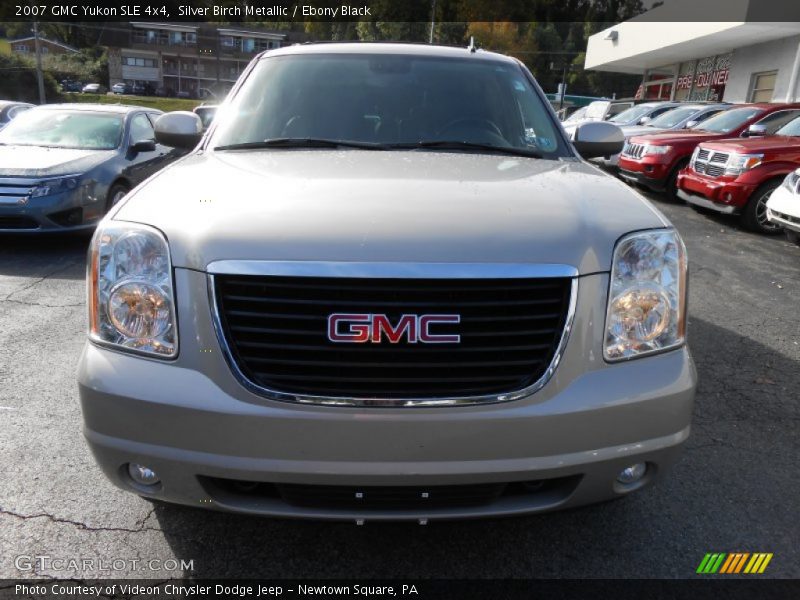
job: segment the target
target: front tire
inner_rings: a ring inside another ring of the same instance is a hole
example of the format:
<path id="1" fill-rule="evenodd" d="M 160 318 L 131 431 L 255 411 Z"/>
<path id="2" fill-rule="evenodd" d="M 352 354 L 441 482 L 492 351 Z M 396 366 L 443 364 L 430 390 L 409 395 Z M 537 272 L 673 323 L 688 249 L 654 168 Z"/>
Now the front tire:
<path id="1" fill-rule="evenodd" d="M 124 198 L 124 197 L 130 190 L 128 186 L 122 183 L 115 183 L 110 189 L 107 196 L 106 213 Z"/>
<path id="2" fill-rule="evenodd" d="M 800 245 L 800 233 L 786 229 L 784 230 L 788 241 L 795 244 Z"/>
<path id="3" fill-rule="evenodd" d="M 683 203 L 684 201 L 677 196 L 677 179 L 680 172 L 689 165 L 689 159 L 681 161 L 673 170 L 667 180 L 665 187 L 665 192 L 667 197 L 670 201 Z"/>
<path id="4" fill-rule="evenodd" d="M 770 235 L 778 234 L 782 230 L 781 226 L 772 223 L 767 220 L 767 210 L 766 205 L 767 201 L 772 194 L 780 185 L 781 181 L 772 181 L 764 184 L 757 189 L 751 196 L 742 214 L 742 222 L 745 228 L 755 232 Z"/>

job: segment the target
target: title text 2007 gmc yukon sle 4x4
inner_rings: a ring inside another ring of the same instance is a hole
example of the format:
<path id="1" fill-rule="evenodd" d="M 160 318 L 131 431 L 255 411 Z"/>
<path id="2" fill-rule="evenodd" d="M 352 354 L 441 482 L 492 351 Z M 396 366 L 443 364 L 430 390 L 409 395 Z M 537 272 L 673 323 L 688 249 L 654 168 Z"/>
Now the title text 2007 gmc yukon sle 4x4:
<path id="1" fill-rule="evenodd" d="M 262 54 L 251 62 L 201 141 L 199 120 L 192 113 L 167 113 L 155 123 L 159 141 L 195 150 L 130 193 L 103 221 L 90 245 L 89 286 L 90 330 L 78 371 L 86 437 L 104 473 L 118 486 L 149 498 L 254 514 L 337 519 L 439 519 L 521 514 L 570 507 L 623 496 L 654 481 L 674 462 L 689 432 L 696 376 L 686 343 L 686 256 L 682 240 L 670 223 L 639 195 L 580 159 L 620 151 L 622 132 L 607 123 L 584 123 L 569 141 L 530 72 L 515 59 L 471 49 L 397 45 L 299 45 Z"/>
<path id="2" fill-rule="evenodd" d="M 771 136 L 703 143 L 697 147 L 687 168 L 679 174 L 677 195 L 693 206 L 726 214 L 738 214 L 746 228 L 763 233 L 778 233 L 782 226 L 767 219 L 767 200 L 783 181 L 800 163 L 800 115 Z"/>
<path id="3" fill-rule="evenodd" d="M 625 146 L 619 160 L 619 176 L 626 181 L 639 184 L 655 191 L 663 191 L 672 199 L 677 198 L 677 182 L 679 172 L 687 166 L 693 152 L 699 143 L 731 138 L 773 134 L 785 124 L 800 115 L 800 104 L 748 104 L 732 108 L 710 118 L 693 129 L 675 132 L 667 132 L 631 137 Z"/>

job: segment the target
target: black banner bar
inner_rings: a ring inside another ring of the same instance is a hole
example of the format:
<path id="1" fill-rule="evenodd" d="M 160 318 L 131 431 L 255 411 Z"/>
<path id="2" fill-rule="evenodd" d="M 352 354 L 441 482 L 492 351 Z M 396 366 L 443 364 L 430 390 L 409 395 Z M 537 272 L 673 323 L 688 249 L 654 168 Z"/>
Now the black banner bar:
<path id="1" fill-rule="evenodd" d="M 280 23 L 286 25 L 314 22 L 430 22 L 433 18 L 437 23 L 492 22 L 590 22 L 611 24 L 632 18 L 654 22 L 777 22 L 781 23 L 800 22 L 800 2 L 784 0 L 669 0 L 653 8 L 653 0 L 629 0 L 624 2 L 541 0 L 418 0 L 103 0 L 4 0 L 0 5 L 0 24 L 5 21 L 31 21 L 69 23 L 117 21 L 152 21 L 198 23 L 206 22 L 229 23 Z"/>
<path id="2" fill-rule="evenodd" d="M 455 599 L 462 600 L 513 600 L 517 599 L 576 600 L 612 599 L 617 600 L 720 600 L 786 600 L 800 597 L 800 580 L 770 580 L 741 575 L 728 578 L 714 577 L 685 580 L 468 580 L 238 580 L 51 580 L 0 580 L 0 599 L 77 599 L 101 598 L 151 600 L 170 600 L 212 598 L 227 599 L 235 598 L 265 600 L 311 598 L 384 600 L 398 598 L 421 600 Z"/>

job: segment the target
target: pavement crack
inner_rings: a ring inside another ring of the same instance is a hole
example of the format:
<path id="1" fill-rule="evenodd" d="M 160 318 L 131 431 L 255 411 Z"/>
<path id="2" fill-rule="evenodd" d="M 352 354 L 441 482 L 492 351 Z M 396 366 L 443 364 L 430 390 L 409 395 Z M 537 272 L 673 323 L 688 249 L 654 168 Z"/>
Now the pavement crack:
<path id="1" fill-rule="evenodd" d="M 11 299 L 7 297 L 6 299 L 0 300 L 0 302 L 11 303 L 29 306 L 34 306 L 50 308 L 59 308 L 82 307 L 86 305 L 82 302 L 78 303 L 66 304 L 56 304 L 56 305 L 37 302 L 30 301 L 26 301 Z"/>
<path id="2" fill-rule="evenodd" d="M 161 529 L 147 526 L 144 525 L 156 509 L 153 509 L 142 519 L 138 521 L 135 528 L 118 527 L 95 527 L 82 522 L 55 516 L 48 513 L 39 513 L 28 515 L 9 510 L 4 509 L 0 507 L 0 514 L 25 521 L 39 519 L 45 519 L 54 523 L 71 525 L 85 531 L 96 532 L 109 532 L 140 533 L 150 531 L 157 532 L 161 532 Z"/>
<path id="3" fill-rule="evenodd" d="M 22 288 L 12 291 L 6 295 L 3 301 L 12 301 L 11 297 L 17 294 L 28 290 L 43 282 L 53 276 L 68 270 L 80 264 L 80 262 L 72 262 L 47 274 L 22 287 Z"/>

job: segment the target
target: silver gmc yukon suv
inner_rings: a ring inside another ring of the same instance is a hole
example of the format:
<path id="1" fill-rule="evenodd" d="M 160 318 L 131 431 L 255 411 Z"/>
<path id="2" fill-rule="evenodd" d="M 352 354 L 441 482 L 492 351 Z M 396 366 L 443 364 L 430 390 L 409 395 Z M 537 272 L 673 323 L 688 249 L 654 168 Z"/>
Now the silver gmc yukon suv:
<path id="1" fill-rule="evenodd" d="M 581 124 L 569 140 L 530 72 L 518 60 L 479 50 L 415 45 L 328 44 L 292 46 L 254 58 L 201 139 L 201 122 L 193 113 L 165 113 L 155 124 L 158 142 L 194 150 L 137 187 L 103 219 L 90 246 L 88 274 L 89 336 L 78 370 L 87 441 L 107 477 L 120 487 L 151 499 L 251 514 L 331 519 L 416 521 L 536 513 L 621 497 L 655 481 L 677 458 L 689 432 L 697 376 L 686 343 L 687 260 L 683 242 L 671 224 L 642 197 L 582 159 L 618 153 L 623 137 L 615 126 L 601 122 Z"/>

